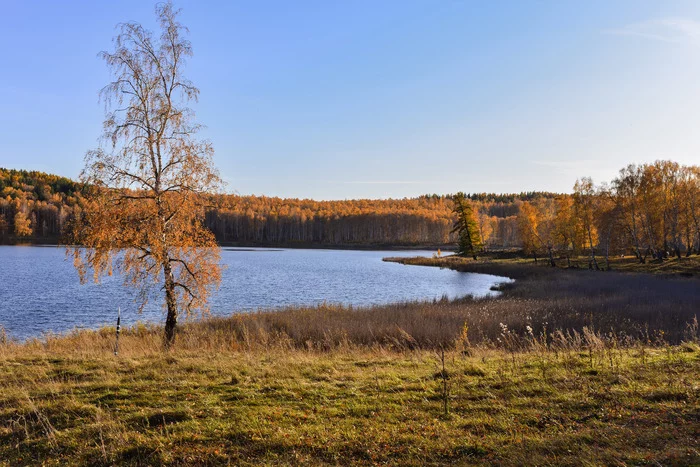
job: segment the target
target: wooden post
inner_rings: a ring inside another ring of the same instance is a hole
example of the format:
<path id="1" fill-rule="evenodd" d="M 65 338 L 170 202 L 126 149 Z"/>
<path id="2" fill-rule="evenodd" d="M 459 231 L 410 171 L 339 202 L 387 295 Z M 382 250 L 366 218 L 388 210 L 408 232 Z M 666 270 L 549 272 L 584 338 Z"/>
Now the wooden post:
<path id="1" fill-rule="evenodd" d="M 116 340 L 114 352 L 114 355 L 117 356 L 119 351 L 119 346 L 120 324 L 120 308 L 118 308 L 118 315 L 116 329 Z"/>

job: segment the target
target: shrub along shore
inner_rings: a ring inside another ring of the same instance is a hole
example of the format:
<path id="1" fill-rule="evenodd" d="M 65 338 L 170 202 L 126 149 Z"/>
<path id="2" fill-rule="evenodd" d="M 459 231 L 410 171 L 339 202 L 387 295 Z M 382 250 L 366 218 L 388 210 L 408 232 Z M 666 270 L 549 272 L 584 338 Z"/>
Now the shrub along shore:
<path id="1" fill-rule="evenodd" d="M 511 261 L 476 262 L 453 258 L 429 260 L 401 259 L 405 263 L 420 263 L 512 277 L 516 282 L 502 285 L 500 297 L 400 304 L 363 308 L 325 306 L 254 313 L 189 322 L 180 329 L 174 349 L 162 352 L 162 329 L 143 325 L 122 331 L 119 356 L 114 356 L 114 329 L 83 331 L 18 344 L 0 336 L 0 465 L 67 464 L 111 465 L 116 464 L 372 464 L 423 465 L 427 464 L 576 465 L 584 464 L 687 465 L 700 462 L 700 337 L 696 315 L 700 301 L 698 278 L 534 267 Z"/>

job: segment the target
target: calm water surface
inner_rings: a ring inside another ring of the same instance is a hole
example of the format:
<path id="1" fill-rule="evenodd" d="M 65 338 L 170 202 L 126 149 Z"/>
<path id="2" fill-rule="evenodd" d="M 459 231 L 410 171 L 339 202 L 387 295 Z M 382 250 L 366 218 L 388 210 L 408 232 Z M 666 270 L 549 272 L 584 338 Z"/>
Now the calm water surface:
<path id="1" fill-rule="evenodd" d="M 428 300 L 445 296 L 455 298 L 470 294 L 482 296 L 490 293 L 489 288 L 508 279 L 490 275 L 462 273 L 445 269 L 412 266 L 383 262 L 382 257 L 429 255 L 433 252 L 422 251 L 373 251 L 274 249 L 223 249 L 221 262 L 226 265 L 220 289 L 213 292 L 210 302 L 212 314 L 225 315 L 241 311 L 297 305 L 313 305 L 325 302 L 352 305 L 369 305 L 403 301 Z M 135 292 L 123 286 L 118 276 L 104 278 L 100 284 L 92 283 L 81 285 L 71 259 L 65 257 L 65 249 L 54 247 L 0 246 L 0 324 L 12 338 L 38 337 L 47 332 L 59 333 L 82 327 L 92 328 L 115 323 L 118 306 L 122 311 L 122 324 L 128 326 L 140 321 L 160 323 L 164 321 L 164 313 L 160 303 L 152 302 L 140 315 L 134 302 Z"/>

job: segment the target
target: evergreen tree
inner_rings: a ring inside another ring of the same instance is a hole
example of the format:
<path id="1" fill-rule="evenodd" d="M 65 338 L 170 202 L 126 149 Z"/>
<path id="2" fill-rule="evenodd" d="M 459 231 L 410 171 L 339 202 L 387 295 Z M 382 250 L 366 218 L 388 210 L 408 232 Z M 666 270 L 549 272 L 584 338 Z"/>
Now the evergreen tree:
<path id="1" fill-rule="evenodd" d="M 479 231 L 479 227 L 475 217 L 471 203 L 467 198 L 464 193 L 460 192 L 453 196 L 454 205 L 453 211 L 457 218 L 453 228 L 453 232 L 458 232 L 459 237 L 457 255 L 462 256 L 470 255 L 476 260 L 483 247 Z"/>

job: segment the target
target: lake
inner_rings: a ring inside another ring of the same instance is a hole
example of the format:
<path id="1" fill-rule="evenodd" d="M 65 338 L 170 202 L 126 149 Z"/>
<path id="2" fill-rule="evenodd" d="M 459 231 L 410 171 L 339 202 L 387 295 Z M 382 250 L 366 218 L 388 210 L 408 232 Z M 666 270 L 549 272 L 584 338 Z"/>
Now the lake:
<path id="1" fill-rule="evenodd" d="M 385 256 L 431 256 L 432 251 L 374 251 L 287 249 L 241 249 L 223 248 L 221 258 L 225 266 L 220 289 L 213 292 L 210 301 L 212 315 L 225 315 L 248 310 L 269 309 L 293 305 L 316 305 L 326 302 L 357 306 L 397 302 L 461 297 L 470 294 L 477 296 L 489 295 L 491 287 L 508 279 L 492 275 L 465 273 L 430 267 L 411 266 L 381 261 Z M 139 321 L 162 323 L 165 316 L 160 302 L 151 302 L 140 315 L 137 311 L 134 289 L 123 287 L 119 276 L 105 277 L 100 284 L 91 283 L 81 285 L 71 259 L 66 257 L 64 248 L 31 246 L 0 246 L 0 324 L 10 337 L 22 340 L 49 332 L 62 333 L 77 328 L 92 328 L 115 324 L 118 306 L 122 314 L 122 325 L 129 326 Z"/>

